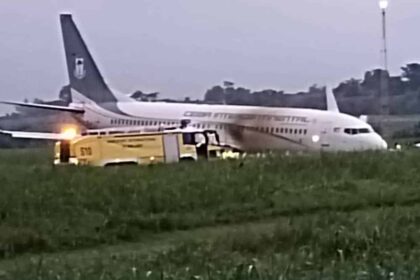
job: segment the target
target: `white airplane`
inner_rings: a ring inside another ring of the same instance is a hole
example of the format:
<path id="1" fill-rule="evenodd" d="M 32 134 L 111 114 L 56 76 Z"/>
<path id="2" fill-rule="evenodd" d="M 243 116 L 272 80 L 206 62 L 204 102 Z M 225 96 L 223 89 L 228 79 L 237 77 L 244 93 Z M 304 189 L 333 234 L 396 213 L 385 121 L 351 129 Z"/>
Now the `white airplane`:
<path id="1" fill-rule="evenodd" d="M 204 129 L 212 129 L 218 132 L 222 142 L 244 151 L 281 150 L 296 151 L 345 151 L 387 149 L 387 144 L 367 123 L 355 117 L 339 112 L 335 98 L 331 91 L 327 93 L 327 111 L 310 109 L 260 107 L 246 106 L 216 105 L 187 104 L 156 102 L 138 102 L 125 95 L 112 91 L 105 82 L 83 39 L 73 20 L 71 15 L 64 14 L 60 17 L 72 98 L 72 102 L 68 107 L 16 102 L 2 102 L 8 104 L 43 109 L 63 111 L 73 113 L 90 127 L 99 129 L 115 127 L 138 127 L 146 129 L 155 127 L 179 125 L 182 119 L 189 119 L 193 127 Z M 58 135 L 44 135 L 38 135 L 38 138 L 63 139 Z M 13 135 L 21 132 L 5 132 Z M 26 137 L 31 135 L 20 133 Z M 36 133 L 32 135 L 36 138 Z"/>

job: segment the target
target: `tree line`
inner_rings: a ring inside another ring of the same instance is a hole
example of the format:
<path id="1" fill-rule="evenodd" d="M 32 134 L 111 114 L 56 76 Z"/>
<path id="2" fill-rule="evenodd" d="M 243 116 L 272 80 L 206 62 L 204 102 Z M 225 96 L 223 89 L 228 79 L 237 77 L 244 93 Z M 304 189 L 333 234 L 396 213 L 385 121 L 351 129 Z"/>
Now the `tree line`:
<path id="1" fill-rule="evenodd" d="M 394 115 L 409 114 L 420 114 L 420 64 L 416 63 L 411 63 L 401 68 L 401 75 L 397 76 L 390 76 L 388 72 L 380 69 L 376 69 L 365 72 L 363 79 L 352 78 L 342 82 L 332 90 L 336 97 L 341 110 L 346 113 L 357 116 L 365 114 L 368 115 L 375 115 L 383 113 L 384 101 L 388 107 L 389 113 Z M 327 89 L 323 86 L 313 85 L 308 90 L 295 93 L 287 93 L 281 90 L 268 89 L 259 91 L 255 91 L 242 87 L 235 87 L 233 83 L 229 82 L 222 86 L 218 85 L 211 88 L 205 94 L 203 102 L 213 104 L 245 105 L 279 107 L 291 107 L 321 109 L 326 109 L 325 93 Z"/>

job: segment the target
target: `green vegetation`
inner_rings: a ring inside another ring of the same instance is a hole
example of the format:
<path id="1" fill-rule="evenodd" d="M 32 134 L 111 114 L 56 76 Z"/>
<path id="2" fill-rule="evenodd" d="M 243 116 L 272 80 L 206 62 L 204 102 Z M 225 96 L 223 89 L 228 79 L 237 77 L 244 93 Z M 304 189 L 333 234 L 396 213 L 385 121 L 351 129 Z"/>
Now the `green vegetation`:
<path id="1" fill-rule="evenodd" d="M 409 63 L 401 68 L 401 74 L 397 76 L 391 76 L 387 71 L 380 69 L 373 69 L 365 72 L 363 78 L 351 78 L 340 83 L 332 89 L 337 99 L 341 111 L 355 116 L 383 114 L 382 107 L 378 106 L 380 96 L 384 95 L 390 95 L 391 100 L 389 106 L 389 112 L 393 115 L 407 115 L 420 113 L 420 102 L 418 97 L 420 96 L 420 63 Z M 313 108 L 322 110 L 326 108 L 325 97 L 326 87 L 315 85 L 310 86 L 308 90 L 295 93 L 287 93 L 282 90 L 271 89 L 267 89 L 260 91 L 253 91 L 250 89 L 238 86 L 231 82 L 225 82 L 223 86 L 215 86 L 206 91 L 204 98 L 204 103 L 263 106 L 284 107 Z M 387 93 L 385 94 L 382 86 L 386 85 Z"/>
<path id="2" fill-rule="evenodd" d="M 1 181 L 0 212 L 0 278 L 11 279 L 248 279 L 418 279 L 420 275 L 420 175 L 418 168 L 420 153 L 415 152 L 312 155 L 287 157 L 279 155 L 243 161 L 188 163 L 176 165 L 100 169 L 92 168 L 52 167 L 50 154 L 44 150 L 0 151 L 0 177 Z"/>

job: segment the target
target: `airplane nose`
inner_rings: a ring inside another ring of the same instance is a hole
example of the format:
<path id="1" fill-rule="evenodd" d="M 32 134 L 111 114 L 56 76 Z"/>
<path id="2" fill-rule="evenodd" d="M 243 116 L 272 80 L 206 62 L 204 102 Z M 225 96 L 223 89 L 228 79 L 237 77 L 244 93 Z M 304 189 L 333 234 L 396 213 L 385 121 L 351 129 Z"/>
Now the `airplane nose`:
<path id="1" fill-rule="evenodd" d="M 383 139 L 382 140 L 382 148 L 386 150 L 387 148 L 388 150 L 388 145 L 386 141 Z"/>
<path id="2" fill-rule="evenodd" d="M 388 147 L 388 145 L 386 141 L 378 134 L 377 135 L 376 133 L 375 138 L 372 144 L 375 146 L 375 149 L 382 150 L 386 150 Z"/>

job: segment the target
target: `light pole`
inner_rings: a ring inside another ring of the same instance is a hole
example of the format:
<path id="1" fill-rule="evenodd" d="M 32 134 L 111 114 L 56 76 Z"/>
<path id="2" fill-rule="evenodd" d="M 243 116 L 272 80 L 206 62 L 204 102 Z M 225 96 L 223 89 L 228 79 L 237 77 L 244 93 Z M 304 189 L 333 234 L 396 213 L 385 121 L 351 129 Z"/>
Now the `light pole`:
<path id="1" fill-rule="evenodd" d="M 384 71 L 381 71 L 380 82 L 380 104 L 381 108 L 380 110 L 382 115 L 390 115 L 391 95 L 389 89 L 389 85 L 388 62 L 388 51 L 387 40 L 386 11 L 389 5 L 389 0 L 379 0 L 379 6 L 381 10 L 382 18 L 382 35 L 383 47 L 382 51 L 383 55 L 383 63 Z"/>
<path id="2" fill-rule="evenodd" d="M 386 18 L 386 11 L 389 5 L 389 1 L 387 0 L 380 0 L 379 2 L 379 6 L 381 10 L 382 14 L 382 33 L 383 47 L 382 51 L 383 53 L 384 64 L 384 68 L 387 72 L 388 68 L 388 56 L 387 41 L 387 37 Z"/>

